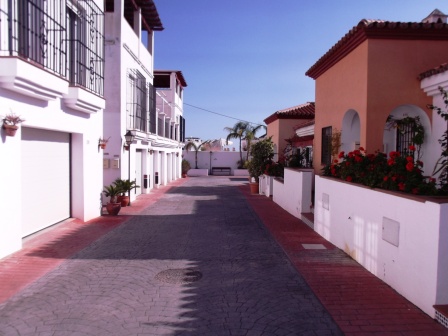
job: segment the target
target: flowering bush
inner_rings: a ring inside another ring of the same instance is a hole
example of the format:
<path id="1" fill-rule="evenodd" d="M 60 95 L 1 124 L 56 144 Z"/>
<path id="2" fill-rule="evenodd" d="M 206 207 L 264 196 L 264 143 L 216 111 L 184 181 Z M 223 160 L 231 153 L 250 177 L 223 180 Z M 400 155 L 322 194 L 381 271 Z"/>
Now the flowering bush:
<path id="1" fill-rule="evenodd" d="M 283 164 L 279 162 L 274 162 L 273 161 L 266 163 L 264 170 L 264 174 L 266 175 L 278 177 L 283 177 L 284 175 L 284 166 Z"/>
<path id="2" fill-rule="evenodd" d="M 407 193 L 427 195 L 433 195 L 437 193 L 435 185 L 435 179 L 427 179 L 422 174 L 423 162 L 417 160 L 411 155 L 405 157 L 400 155 L 397 151 L 390 152 L 389 157 L 379 151 L 374 154 L 367 154 L 361 146 L 359 149 L 347 154 L 340 152 L 338 158 L 334 160 L 332 164 L 324 166 L 323 175 L 339 178 L 349 182 L 359 183 L 374 188 L 380 188 L 389 190 L 402 191 Z M 416 150 L 415 146 L 408 146 L 411 153 Z"/>

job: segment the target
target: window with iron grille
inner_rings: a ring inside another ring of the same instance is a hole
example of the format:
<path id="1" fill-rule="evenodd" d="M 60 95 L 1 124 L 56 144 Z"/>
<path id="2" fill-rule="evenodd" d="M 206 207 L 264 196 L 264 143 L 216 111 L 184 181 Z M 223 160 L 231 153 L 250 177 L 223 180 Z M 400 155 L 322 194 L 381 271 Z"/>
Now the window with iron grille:
<path id="1" fill-rule="evenodd" d="M 102 96 L 104 91 L 104 15 L 92 0 L 72 2 L 67 0 L 67 37 L 68 77 L 71 85 L 80 86 L 89 90 Z"/>
<path id="2" fill-rule="evenodd" d="M 0 14 L 0 21 L 8 22 L 8 39 L 7 50 L 1 49 L 2 56 L 6 53 L 10 56 L 18 56 L 31 63 L 37 64 L 42 67 L 69 80 L 72 85 L 80 86 L 103 97 L 104 91 L 104 14 L 97 6 L 94 0 L 21 0 L 19 1 L 8 1 L 7 11 L 2 10 Z"/>
<path id="3" fill-rule="evenodd" d="M 147 87 L 148 97 L 148 105 L 149 111 L 148 110 L 149 123 L 149 132 L 153 134 L 156 134 L 156 123 L 157 119 L 156 106 L 156 90 L 154 86 L 150 83 L 148 83 L 148 89 Z"/>
<path id="4" fill-rule="evenodd" d="M 128 72 L 127 100 L 127 105 L 128 127 L 130 129 L 139 130 L 143 132 L 147 132 L 147 86 L 146 79 L 138 70 L 134 69 L 129 69 Z"/>
<path id="5" fill-rule="evenodd" d="M 414 152 L 409 150 L 409 146 L 414 144 L 413 143 L 413 138 L 415 135 L 412 124 L 408 124 L 402 123 L 398 128 L 397 126 L 396 147 L 396 151 L 399 152 L 401 156 L 409 156 L 407 155 L 413 156 Z"/>
<path id="6" fill-rule="evenodd" d="M 162 118 L 158 118 L 157 128 L 158 130 L 157 135 L 162 136 L 164 136 L 163 131 L 164 131 L 164 127 L 163 120 Z"/>
<path id="7" fill-rule="evenodd" d="M 165 122 L 164 137 L 169 138 L 170 138 L 170 123 L 169 119 L 166 119 Z"/>
<path id="8" fill-rule="evenodd" d="M 332 127 L 330 126 L 331 127 L 326 127 L 322 128 L 322 140 L 321 159 L 321 163 L 324 164 L 330 164 L 331 162 L 331 143 L 332 131 Z"/>
<path id="9" fill-rule="evenodd" d="M 181 116 L 180 115 L 179 133 L 180 131 L 179 141 L 181 142 L 185 142 L 185 119 Z"/>
<path id="10" fill-rule="evenodd" d="M 66 0 L 56 0 L 52 1 L 40 0 L 3 1 L 8 5 L 7 12 L 2 9 L 1 13 L 2 17 L 0 21 L 7 20 L 9 37 L 8 42 L 8 54 L 11 56 L 18 56 L 31 63 L 37 64 L 47 69 L 64 77 L 66 76 L 66 56 L 65 52 L 66 30 L 65 14 L 66 12 Z"/>

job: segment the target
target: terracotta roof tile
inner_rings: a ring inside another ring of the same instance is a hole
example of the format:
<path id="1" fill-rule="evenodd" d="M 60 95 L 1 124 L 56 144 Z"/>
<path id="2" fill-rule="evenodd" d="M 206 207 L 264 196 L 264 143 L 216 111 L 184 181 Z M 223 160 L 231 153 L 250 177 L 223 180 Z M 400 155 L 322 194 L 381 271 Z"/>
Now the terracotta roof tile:
<path id="1" fill-rule="evenodd" d="M 305 127 L 310 126 L 315 124 L 315 120 L 314 119 L 312 120 L 306 121 L 297 125 L 293 127 L 293 130 L 296 131 L 298 129 Z"/>
<path id="2" fill-rule="evenodd" d="M 417 77 L 419 79 L 417 80 L 422 80 L 426 78 L 430 77 L 434 75 L 448 71 L 448 63 L 445 63 L 441 65 L 432 69 L 426 71 L 422 73 Z"/>
<path id="3" fill-rule="evenodd" d="M 314 118 L 315 112 L 315 102 L 309 102 L 304 104 L 303 104 L 276 111 L 276 112 L 271 115 L 264 120 L 266 124 L 270 123 L 278 119 L 309 119 Z"/>
<path id="4" fill-rule="evenodd" d="M 377 20 L 363 19 L 355 26 L 315 63 L 305 74 L 313 79 L 317 78 L 367 39 L 390 39 L 411 40 L 415 39 L 430 40 L 448 40 L 448 24 L 440 22 L 393 22 L 381 20 Z"/>

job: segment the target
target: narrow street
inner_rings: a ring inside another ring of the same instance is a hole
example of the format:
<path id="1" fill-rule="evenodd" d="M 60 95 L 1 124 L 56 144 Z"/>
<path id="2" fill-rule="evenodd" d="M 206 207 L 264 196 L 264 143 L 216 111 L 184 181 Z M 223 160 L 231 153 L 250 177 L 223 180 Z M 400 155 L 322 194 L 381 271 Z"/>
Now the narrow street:
<path id="1" fill-rule="evenodd" d="M 196 335 L 342 335 L 341 331 L 256 214 L 241 191 L 241 185 L 247 184 L 247 178 L 223 177 L 187 178 L 181 185 L 169 189 L 157 200 L 144 207 L 134 215 L 130 213 L 139 206 L 123 209 L 121 216 L 129 216 L 123 223 L 105 234 L 0 304 L 0 335 Z M 30 257 L 44 259 L 53 257 L 44 249 L 36 249 L 28 253 Z M 14 269 L 2 270 L 1 264 L 8 262 L 9 257 L 0 262 L 0 272 L 14 272 Z M 70 244 L 70 237 L 65 237 L 66 244 Z M 51 249 L 52 241 L 45 243 Z"/>

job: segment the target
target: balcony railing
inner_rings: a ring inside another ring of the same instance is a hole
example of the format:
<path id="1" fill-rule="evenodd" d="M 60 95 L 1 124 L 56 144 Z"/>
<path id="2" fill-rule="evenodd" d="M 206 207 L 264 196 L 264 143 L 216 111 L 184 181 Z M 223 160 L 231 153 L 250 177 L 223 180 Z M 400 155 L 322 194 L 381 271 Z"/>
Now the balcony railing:
<path id="1" fill-rule="evenodd" d="M 67 0 L 22 0 L 18 1 L 4 1 L 8 7 L 0 10 L 0 31 L 7 31 L 7 38 L 0 42 L 0 52 L 1 56 L 14 56 L 41 67 L 68 80 L 73 85 L 82 87 L 102 97 L 104 92 L 104 14 L 97 6 L 93 0 L 79 0 L 75 2 Z"/>

